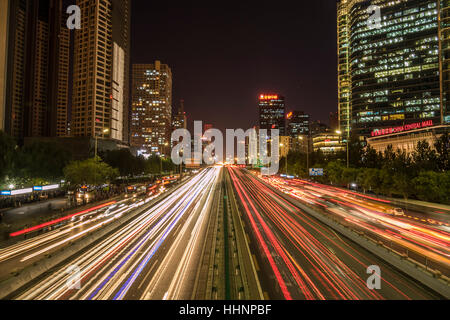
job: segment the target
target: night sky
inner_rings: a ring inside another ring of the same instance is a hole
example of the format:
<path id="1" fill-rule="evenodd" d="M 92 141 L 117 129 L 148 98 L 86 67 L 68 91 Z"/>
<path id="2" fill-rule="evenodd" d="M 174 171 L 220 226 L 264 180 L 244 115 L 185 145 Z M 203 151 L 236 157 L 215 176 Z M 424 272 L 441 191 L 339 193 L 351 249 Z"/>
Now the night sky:
<path id="1" fill-rule="evenodd" d="M 184 99 L 189 125 L 195 120 L 211 123 L 218 129 L 233 128 L 247 129 L 258 123 L 257 99 L 260 93 L 278 93 L 285 96 L 288 110 L 303 110 L 315 119 L 328 123 L 329 113 L 337 110 L 336 0 L 286 1 L 255 2 L 251 1 L 209 1 L 209 4 L 193 1 L 182 2 L 134 0 L 132 11 L 132 63 L 152 63 L 155 59 L 170 65 L 173 75 L 173 108 L 178 109 L 179 99 Z"/>

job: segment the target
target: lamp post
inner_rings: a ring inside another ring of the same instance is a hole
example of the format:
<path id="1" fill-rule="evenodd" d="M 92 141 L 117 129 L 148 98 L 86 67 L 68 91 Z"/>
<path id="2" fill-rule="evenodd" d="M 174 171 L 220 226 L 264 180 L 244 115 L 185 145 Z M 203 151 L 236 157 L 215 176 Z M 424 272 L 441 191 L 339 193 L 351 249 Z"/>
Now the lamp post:
<path id="1" fill-rule="evenodd" d="M 287 160 L 288 155 L 286 154 L 285 158 L 286 174 L 287 176 L 288 174 L 288 158 Z M 282 143 L 281 142 L 280 147 L 284 148 L 284 144 Z"/>
<path id="2" fill-rule="evenodd" d="M 347 138 L 346 141 L 346 145 L 347 161 L 347 168 L 349 168 L 349 142 Z M 341 143 L 341 141 L 342 131 L 338 130 L 336 132 L 339 136 L 339 143 Z"/>
<path id="3" fill-rule="evenodd" d="M 162 157 L 162 151 L 160 154 L 160 167 L 161 177 L 163 173 Z M 163 149 L 167 149 L 167 148 L 169 144 L 166 142 L 164 145 L 165 148 Z M 163 150 L 166 151 L 168 150 Z"/>
<path id="4" fill-rule="evenodd" d="M 95 158 L 97 158 L 98 148 L 98 135 L 96 132 L 95 137 Z M 104 129 L 103 132 L 103 134 L 107 134 L 109 131 L 109 129 Z"/>
<path id="5" fill-rule="evenodd" d="M 182 181 L 183 171 L 182 172 L 183 168 L 182 170 L 183 160 L 184 150 L 182 147 L 181 152 L 181 156 L 182 158 L 180 164 L 180 182 Z"/>
<path id="6" fill-rule="evenodd" d="M 99 134 L 95 133 L 95 166 L 96 172 L 98 163 L 97 159 L 98 149 L 98 135 Z M 107 134 L 109 131 L 109 129 L 103 129 L 103 134 Z M 96 173 L 94 176 L 94 179 L 95 187 L 96 185 L 97 171 Z M 96 190 L 96 194 L 97 196 L 97 192 Z"/>

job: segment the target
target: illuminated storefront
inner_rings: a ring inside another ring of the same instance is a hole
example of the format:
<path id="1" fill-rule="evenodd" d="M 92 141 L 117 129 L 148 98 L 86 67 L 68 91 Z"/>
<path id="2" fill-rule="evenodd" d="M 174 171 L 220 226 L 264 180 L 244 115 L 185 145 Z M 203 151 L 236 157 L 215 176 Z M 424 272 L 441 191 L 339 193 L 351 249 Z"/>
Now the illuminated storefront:
<path id="1" fill-rule="evenodd" d="M 342 137 L 338 134 L 334 133 L 321 133 L 314 136 L 312 140 L 314 152 L 318 152 L 320 150 L 324 155 L 329 154 L 346 151 L 346 145 L 343 141 Z"/>
<path id="2" fill-rule="evenodd" d="M 378 152 L 384 152 L 389 145 L 392 145 L 393 149 L 395 150 L 399 149 L 405 151 L 409 154 L 413 152 L 420 141 L 427 141 L 432 148 L 435 142 L 440 138 L 442 134 L 450 130 L 450 125 L 428 126 L 422 126 L 422 123 L 417 123 L 416 126 L 405 127 L 401 130 L 398 128 L 393 128 L 383 131 L 374 131 L 372 137 L 367 139 L 367 144 Z M 414 127 L 418 127 L 415 130 Z M 389 130 L 394 129 L 396 130 Z"/>

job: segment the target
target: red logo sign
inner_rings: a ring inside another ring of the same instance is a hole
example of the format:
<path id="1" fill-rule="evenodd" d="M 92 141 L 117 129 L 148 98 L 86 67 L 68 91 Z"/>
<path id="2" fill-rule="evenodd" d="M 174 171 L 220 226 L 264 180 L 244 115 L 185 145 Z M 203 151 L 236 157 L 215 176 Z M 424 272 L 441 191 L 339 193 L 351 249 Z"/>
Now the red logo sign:
<path id="1" fill-rule="evenodd" d="M 433 126 L 433 120 L 428 120 L 430 121 L 426 121 L 417 123 L 409 124 L 397 127 L 393 127 L 384 129 L 377 129 L 375 130 L 371 133 L 372 137 L 380 136 L 407 131 L 424 128 Z"/>
<path id="2" fill-rule="evenodd" d="M 278 100 L 279 96 L 277 95 L 262 95 L 264 94 L 260 95 L 260 100 Z"/>

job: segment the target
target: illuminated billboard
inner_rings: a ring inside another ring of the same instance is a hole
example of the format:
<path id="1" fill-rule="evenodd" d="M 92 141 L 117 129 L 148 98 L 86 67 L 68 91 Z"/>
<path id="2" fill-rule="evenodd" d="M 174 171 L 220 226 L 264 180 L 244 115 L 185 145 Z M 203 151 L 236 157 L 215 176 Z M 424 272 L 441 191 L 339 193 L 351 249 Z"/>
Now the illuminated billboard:
<path id="1" fill-rule="evenodd" d="M 409 124 L 401 126 L 388 128 L 384 129 L 376 129 L 371 133 L 372 137 L 380 136 L 407 131 L 424 128 L 433 126 L 433 122 L 434 121 L 430 120 L 429 121 L 425 121 L 417 123 Z"/>

